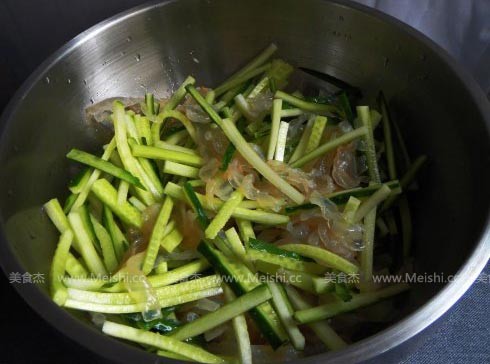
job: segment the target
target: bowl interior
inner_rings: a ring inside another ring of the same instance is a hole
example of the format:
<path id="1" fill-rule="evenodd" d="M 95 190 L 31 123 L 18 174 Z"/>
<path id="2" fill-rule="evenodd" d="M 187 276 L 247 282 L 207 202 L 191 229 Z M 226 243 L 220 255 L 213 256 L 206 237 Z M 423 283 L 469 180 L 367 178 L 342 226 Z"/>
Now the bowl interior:
<path id="1" fill-rule="evenodd" d="M 103 138 L 97 127 L 86 122 L 83 109 L 92 103 L 114 96 L 141 96 L 145 91 L 154 92 L 157 97 L 167 96 L 190 73 L 203 85 L 215 85 L 272 41 L 280 47 L 279 55 L 294 64 L 331 74 L 365 90 L 365 101 L 374 106 L 377 92 L 383 90 L 406 138 L 412 157 L 424 152 L 431 160 L 420 178 L 420 189 L 412 199 L 416 271 L 422 274 L 442 273 L 447 276 L 456 273 L 473 250 L 486 224 L 489 197 L 489 157 L 488 127 L 472 95 L 441 54 L 401 27 L 360 10 L 341 4 L 320 0 L 296 1 L 292 0 L 268 1 L 187 0 L 148 7 L 108 22 L 84 34 L 49 61 L 42 70 L 31 78 L 31 83 L 17 100 L 14 108 L 4 116 L 7 124 L 3 132 L 0 147 L 0 209 L 3 231 L 13 255 L 26 271 L 47 274 L 58 236 L 41 209 L 42 204 L 53 197 L 64 198 L 71 166 L 64 156 L 71 147 L 93 150 L 102 144 Z M 443 283 L 415 284 L 406 305 L 407 312 L 421 306 L 439 291 Z M 39 286 L 47 295 L 47 284 Z"/>

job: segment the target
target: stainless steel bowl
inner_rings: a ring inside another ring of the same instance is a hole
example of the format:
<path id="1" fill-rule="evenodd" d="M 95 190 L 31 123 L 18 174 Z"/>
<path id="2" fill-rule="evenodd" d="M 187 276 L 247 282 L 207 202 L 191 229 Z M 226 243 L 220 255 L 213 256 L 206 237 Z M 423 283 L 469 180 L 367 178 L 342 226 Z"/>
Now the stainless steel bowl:
<path id="1" fill-rule="evenodd" d="M 90 148 L 100 143 L 96 130 L 84 121 L 84 108 L 91 103 L 115 96 L 141 95 L 146 89 L 163 97 L 188 74 L 194 74 L 201 84 L 214 85 L 273 40 L 279 45 L 281 55 L 294 64 L 329 73 L 366 90 L 367 101 L 372 101 L 376 92 L 383 89 L 402 127 L 413 154 L 423 152 L 429 154 L 431 162 L 420 182 L 421 189 L 413 200 L 414 212 L 415 268 L 418 273 L 457 275 L 450 283 L 414 284 L 406 308 L 406 317 L 389 328 L 342 351 L 306 358 L 303 362 L 395 361 L 415 348 L 421 337 L 415 335 L 426 328 L 454 304 L 468 288 L 487 262 L 490 252 L 489 204 L 490 200 L 489 144 L 490 107 L 483 94 L 467 74 L 441 49 L 418 32 L 390 17 L 368 8 L 345 1 L 297 0 L 278 0 L 270 1 L 182 0 L 146 5 L 115 16 L 79 35 L 42 64 L 20 89 L 3 114 L 0 153 L 0 204 L 2 231 L 0 258 L 5 272 L 48 272 L 56 241 L 56 233 L 40 209 L 43 202 L 65 191 L 68 163 L 64 155 L 70 147 Z M 80 315 L 60 309 L 51 302 L 46 284 L 17 286 L 19 292 L 40 315 L 72 339 L 106 357 L 119 362 L 159 363 L 156 356 L 103 335 Z"/>

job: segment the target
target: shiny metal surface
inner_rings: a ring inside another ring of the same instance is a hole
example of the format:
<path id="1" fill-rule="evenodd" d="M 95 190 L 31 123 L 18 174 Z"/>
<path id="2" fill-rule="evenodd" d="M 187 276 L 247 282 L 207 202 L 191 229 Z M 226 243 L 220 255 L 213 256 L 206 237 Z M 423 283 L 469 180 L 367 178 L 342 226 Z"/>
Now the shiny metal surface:
<path id="1" fill-rule="evenodd" d="M 47 272 L 56 241 L 56 233 L 40 210 L 42 203 L 63 191 L 66 184 L 68 163 L 63 156 L 70 147 L 93 148 L 101 143 L 100 133 L 84 121 L 84 107 L 109 97 L 142 95 L 145 90 L 164 96 L 188 74 L 194 74 L 201 84 L 214 85 L 273 40 L 280 48 L 280 54 L 294 64 L 332 74 L 366 90 L 366 102 L 372 103 L 378 90 L 383 89 L 406 134 L 412 154 L 423 152 L 430 156 L 430 166 L 421 177 L 421 189 L 414 202 L 414 214 L 417 273 L 459 275 L 449 284 L 415 284 L 406 307 L 407 317 L 381 333 L 353 345 L 343 351 L 304 359 L 303 362 L 354 362 L 373 358 L 391 360 L 402 355 L 403 347 L 394 352 L 389 350 L 413 337 L 444 313 L 464 292 L 474 280 L 488 259 L 490 252 L 489 208 L 490 198 L 489 146 L 490 108 L 483 94 L 467 76 L 443 51 L 417 32 L 393 19 L 361 6 L 342 1 L 294 0 L 271 1 L 181 0 L 146 6 L 124 13 L 98 25 L 77 37 L 49 59 L 29 78 L 2 116 L 2 132 L 0 148 L 0 207 L 3 235 L 0 251 L 0 260 L 5 271 Z M 47 296 L 47 286 L 20 286 L 19 291 L 42 316 L 69 336 L 102 355 L 120 362 L 158 362 L 154 356 L 102 335 L 88 323 L 56 307 Z"/>

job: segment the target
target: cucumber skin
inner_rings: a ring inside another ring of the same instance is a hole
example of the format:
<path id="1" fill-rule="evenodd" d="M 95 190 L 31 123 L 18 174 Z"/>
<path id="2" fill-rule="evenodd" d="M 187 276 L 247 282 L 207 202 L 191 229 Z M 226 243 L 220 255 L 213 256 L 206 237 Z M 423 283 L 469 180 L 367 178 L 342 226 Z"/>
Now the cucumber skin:
<path id="1" fill-rule="evenodd" d="M 250 311 L 249 312 L 251 316 L 264 336 L 275 350 L 282 345 L 287 339 L 284 329 L 280 326 L 279 333 L 275 332 L 271 319 L 276 325 L 281 325 L 279 319 L 269 302 L 265 302 Z M 227 282 L 235 293 L 238 296 L 246 293 L 256 287 L 245 287 L 244 282 L 240 282 L 228 267 L 224 263 L 225 260 L 229 260 L 224 256 L 220 257 L 220 253 L 210 246 L 208 242 L 203 241 L 198 245 L 198 250 L 221 275 L 227 277 Z M 268 312 L 270 308 L 276 317 L 270 317 Z M 254 274 L 246 268 L 245 268 L 250 274 Z M 261 284 L 258 281 L 257 286 Z"/>

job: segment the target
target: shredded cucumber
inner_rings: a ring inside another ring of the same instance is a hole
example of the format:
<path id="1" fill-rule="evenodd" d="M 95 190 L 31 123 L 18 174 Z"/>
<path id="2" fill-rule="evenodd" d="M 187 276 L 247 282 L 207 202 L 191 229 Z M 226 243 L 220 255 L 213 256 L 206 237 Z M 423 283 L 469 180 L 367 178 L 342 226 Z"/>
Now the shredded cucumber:
<path id="1" fill-rule="evenodd" d="M 136 342 L 145 345 L 149 345 L 158 349 L 164 350 L 182 355 L 187 358 L 203 363 L 218 364 L 224 363 L 223 359 L 200 348 L 190 344 L 183 343 L 171 337 L 138 329 L 108 321 L 106 321 L 101 330 L 108 335 Z"/>
<path id="2" fill-rule="evenodd" d="M 407 192 L 420 186 L 412 182 L 427 158 L 423 155 L 411 163 L 400 130 L 390 113 L 382 92 L 377 99 L 380 112 L 366 105 L 353 108 L 361 93 L 357 88 L 326 74 L 302 68 L 294 75 L 296 86 L 305 83 L 295 78 L 306 73 L 341 88 L 337 91 L 304 89 L 290 93 L 283 91 L 294 68 L 284 60 L 271 58 L 277 48 L 274 43 L 227 80 L 213 89 L 200 85 L 190 76 L 165 100 L 147 92 L 143 101 L 133 104 L 116 100 L 106 120 L 113 123 L 113 137 L 101 154 L 71 148 L 66 157 L 85 166 L 70 182 L 63 209 L 56 198 L 45 203 L 44 210 L 61 235 L 53 257 L 49 284 L 54 303 L 65 308 L 111 315 L 103 327 L 105 334 L 139 343 L 143 349 L 171 359 L 207 363 L 253 363 L 249 315 L 271 351 L 289 341 L 295 351 L 307 350 L 311 336 L 302 334 L 303 323 L 331 350 L 343 349 L 347 344 L 326 322 L 333 316 L 358 309 L 405 291 L 409 286 L 402 284 L 381 288 L 372 281 L 374 267 L 381 267 L 377 274 L 411 261 L 412 220 Z M 204 348 L 215 349 L 232 326 L 237 343 L 235 356 L 215 355 Z M 339 282 L 341 275 L 360 278 L 359 284 Z M 356 254 L 340 247 L 360 244 Z M 318 206 L 313 192 L 320 193 L 324 205 Z M 404 249 L 390 249 L 399 239 Z M 339 326 L 349 343 L 355 338 L 350 336 Z M 362 318 L 371 320 L 367 309 Z M 338 148 L 349 142 L 353 148 Z M 386 317 L 394 316 L 387 308 Z M 303 298 L 296 288 L 309 297 Z"/>

